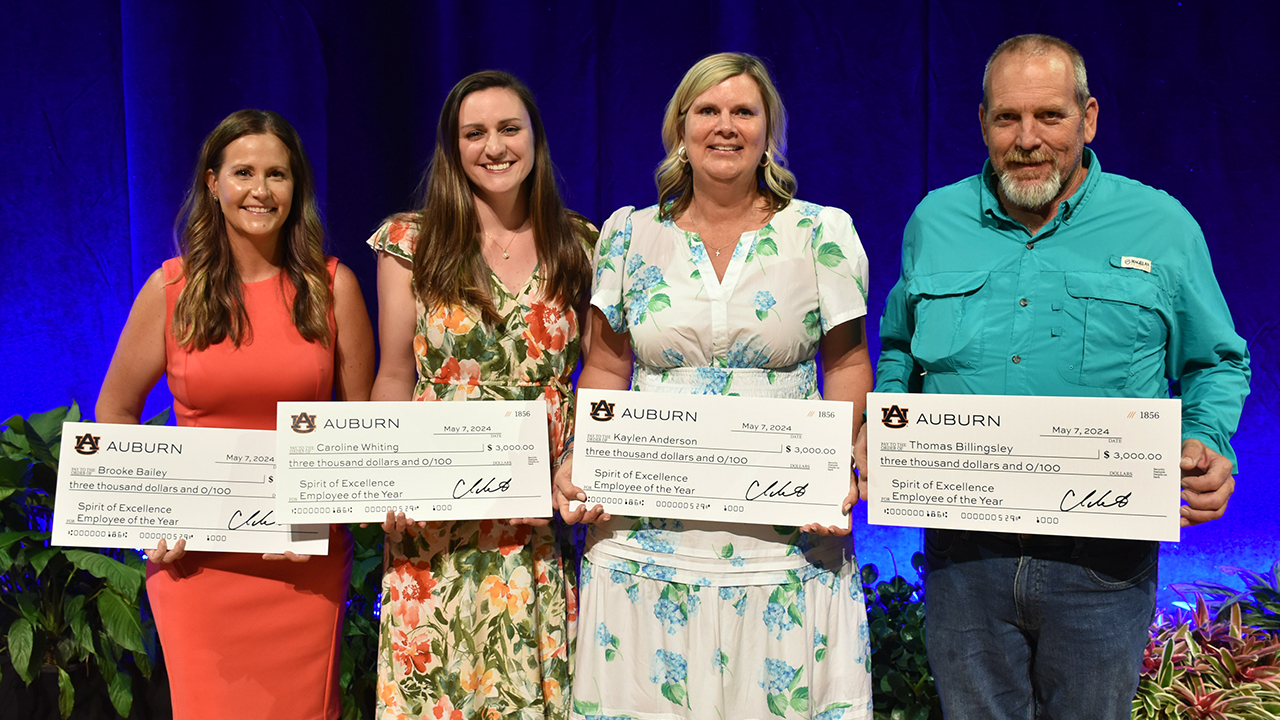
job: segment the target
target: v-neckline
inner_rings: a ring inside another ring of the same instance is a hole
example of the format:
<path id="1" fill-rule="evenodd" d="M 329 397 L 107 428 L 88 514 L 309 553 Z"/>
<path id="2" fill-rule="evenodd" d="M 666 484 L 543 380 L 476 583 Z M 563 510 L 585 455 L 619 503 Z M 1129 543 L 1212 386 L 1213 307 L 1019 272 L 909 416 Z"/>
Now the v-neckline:
<path id="1" fill-rule="evenodd" d="M 674 230 L 684 235 L 686 243 L 703 284 L 712 298 L 726 303 L 732 295 L 745 266 L 747 256 L 754 252 L 762 232 L 771 227 L 774 217 L 768 222 L 759 229 L 742 232 L 735 246 L 722 278 L 717 277 L 710 256 L 698 233 L 680 228 L 672 221 L 668 221 Z M 743 236 L 751 235 L 744 251 Z"/>
<path id="2" fill-rule="evenodd" d="M 496 284 L 509 296 L 518 299 L 524 296 L 537 276 L 540 268 L 540 262 L 535 264 L 534 268 L 528 277 L 515 293 L 514 293 L 493 268 L 489 266 L 491 276 Z"/>

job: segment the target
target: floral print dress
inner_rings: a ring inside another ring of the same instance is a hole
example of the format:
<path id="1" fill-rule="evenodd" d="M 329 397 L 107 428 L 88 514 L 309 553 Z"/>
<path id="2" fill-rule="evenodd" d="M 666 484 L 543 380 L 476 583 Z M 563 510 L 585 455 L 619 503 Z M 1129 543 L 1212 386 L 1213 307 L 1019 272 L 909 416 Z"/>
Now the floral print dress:
<path id="1" fill-rule="evenodd" d="M 419 536 L 386 542 L 380 625 L 377 719 L 438 718 L 442 720 L 567 718 L 576 618 L 573 545 L 563 526 L 529 527 L 488 521 L 430 522 Z M 495 330 L 478 321 L 478 314 L 461 307 L 426 308 L 419 301 L 414 349 L 418 374 L 413 400 L 546 400 L 552 457 L 558 457 L 572 432 L 574 400 L 570 377 L 579 356 L 579 327 L 575 311 L 543 302 L 538 292 L 539 276 L 536 270 L 524 287 L 512 291 L 493 276 L 492 293 L 501 322 Z M 412 262 L 417 228 L 413 215 L 395 217 L 368 240 L 373 248 Z"/>
<path id="2" fill-rule="evenodd" d="M 590 528 L 580 581 L 581 607 L 572 717 L 721 720 L 752 718 L 870 719 L 871 715 L 870 659 L 865 605 L 850 539 L 812 535 L 787 527 L 616 517 Z M 818 398 L 815 358 L 823 331 L 866 314 L 867 259 L 846 212 L 794 200 L 760 230 L 743 235 L 720 281 L 698 236 L 658 218 L 657 207 L 620 209 L 604 224 L 596 250 L 592 300 L 617 332 L 629 332 L 634 355 L 633 391 L 802 398 Z"/>

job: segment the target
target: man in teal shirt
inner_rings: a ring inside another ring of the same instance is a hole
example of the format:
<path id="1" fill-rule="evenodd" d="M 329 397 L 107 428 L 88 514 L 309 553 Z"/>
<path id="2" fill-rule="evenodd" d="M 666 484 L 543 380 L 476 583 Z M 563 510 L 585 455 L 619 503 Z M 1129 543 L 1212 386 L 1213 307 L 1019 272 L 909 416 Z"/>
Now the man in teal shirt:
<path id="1" fill-rule="evenodd" d="M 990 156 L 981 174 L 932 192 L 918 205 L 904 232 L 901 277 L 890 293 L 880 327 L 882 346 L 875 389 L 888 392 L 1168 398 L 1171 382 L 1182 403 L 1183 526 L 1220 518 L 1234 486 L 1232 439 L 1248 389 L 1248 352 L 1234 328 L 1198 224 L 1176 200 L 1138 182 L 1103 172 L 1096 156 L 1085 146 L 1095 135 L 1099 103 L 1089 95 L 1083 59 L 1072 46 L 1054 37 L 1033 35 L 1011 38 L 994 52 L 984 75 L 980 122 Z M 1128 718 L 1155 603 L 1157 543 L 935 530 L 926 531 L 927 653 L 948 718 Z"/>

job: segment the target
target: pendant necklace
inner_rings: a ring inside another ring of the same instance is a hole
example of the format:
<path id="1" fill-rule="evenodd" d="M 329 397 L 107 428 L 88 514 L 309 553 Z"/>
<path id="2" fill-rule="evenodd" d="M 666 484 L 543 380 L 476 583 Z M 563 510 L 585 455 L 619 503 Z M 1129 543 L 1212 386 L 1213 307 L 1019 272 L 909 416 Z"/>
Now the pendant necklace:
<path id="1" fill-rule="evenodd" d="M 517 229 L 509 239 L 505 248 L 491 235 L 482 226 L 482 230 L 487 238 L 494 244 L 497 245 L 502 253 L 503 259 L 509 259 L 508 250 L 514 242 L 514 240 L 521 230 Z"/>
<path id="2" fill-rule="evenodd" d="M 749 214 L 747 220 L 742 225 L 739 232 L 729 241 L 717 247 L 709 243 L 701 236 L 696 220 L 690 212 L 689 219 L 693 226 L 694 232 L 698 234 L 704 245 L 709 247 L 715 252 L 715 256 L 719 257 L 723 249 L 727 249 L 731 244 L 736 247 L 747 227 L 751 224 L 751 215 Z M 695 196 L 693 203 L 700 213 L 700 209 Z"/>

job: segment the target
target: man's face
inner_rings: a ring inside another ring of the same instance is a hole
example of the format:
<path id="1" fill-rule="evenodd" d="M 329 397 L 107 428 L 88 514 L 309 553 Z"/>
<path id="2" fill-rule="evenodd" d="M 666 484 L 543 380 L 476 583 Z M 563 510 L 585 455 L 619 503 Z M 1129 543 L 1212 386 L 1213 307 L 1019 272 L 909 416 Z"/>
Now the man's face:
<path id="1" fill-rule="evenodd" d="M 1072 64 L 1066 53 L 1056 50 L 1046 54 L 1030 55 L 1015 51 L 1001 56 L 992 64 L 987 106 L 980 106 L 980 123 L 993 166 L 999 179 L 1001 200 L 1027 210 L 1040 210 L 1067 197 L 1077 189 L 1084 179 L 1080 169 L 1084 145 L 1092 140 L 1096 131 L 1097 101 L 1089 98 L 1083 113 L 1075 101 Z"/>

